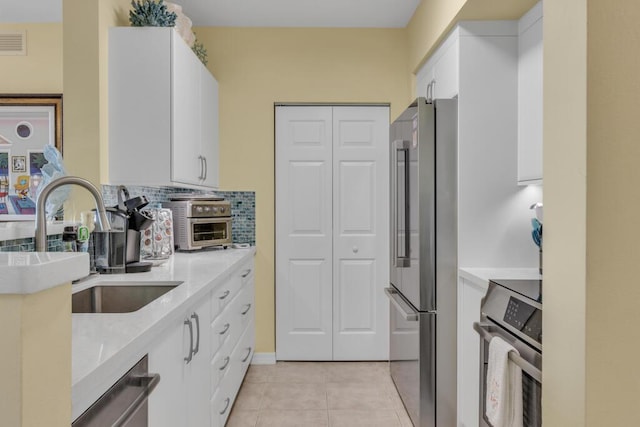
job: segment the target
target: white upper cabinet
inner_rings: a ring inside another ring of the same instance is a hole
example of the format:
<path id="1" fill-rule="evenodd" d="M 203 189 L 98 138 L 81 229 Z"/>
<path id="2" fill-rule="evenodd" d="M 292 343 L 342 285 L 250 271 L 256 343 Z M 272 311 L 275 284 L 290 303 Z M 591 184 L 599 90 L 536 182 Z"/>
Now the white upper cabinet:
<path id="1" fill-rule="evenodd" d="M 543 175 L 543 7 L 541 1 L 519 20 L 518 67 L 518 184 L 524 185 L 542 183 Z"/>
<path id="2" fill-rule="evenodd" d="M 422 96 L 428 99 L 447 98 L 452 98 L 457 96 L 459 88 L 459 45 L 458 32 L 456 29 L 443 43 L 429 59 L 417 74 L 416 78 L 417 86 L 416 91 L 418 96 Z"/>
<path id="3" fill-rule="evenodd" d="M 218 84 L 211 74 L 176 32 L 171 28 L 147 27 L 143 28 L 117 27 L 109 31 L 109 183 L 114 184 L 183 186 L 198 188 L 218 188 Z"/>

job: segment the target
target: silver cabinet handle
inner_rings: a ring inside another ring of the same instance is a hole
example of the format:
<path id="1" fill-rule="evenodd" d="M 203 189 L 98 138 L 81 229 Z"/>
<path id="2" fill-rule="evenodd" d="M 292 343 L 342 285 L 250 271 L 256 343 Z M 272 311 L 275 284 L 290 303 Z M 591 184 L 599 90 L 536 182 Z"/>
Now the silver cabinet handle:
<path id="1" fill-rule="evenodd" d="M 201 171 L 199 176 L 198 177 L 199 180 L 202 180 L 204 175 L 204 169 L 203 156 L 199 155 L 198 158 L 200 162 L 200 167 Z"/>
<path id="2" fill-rule="evenodd" d="M 249 359 L 250 356 L 252 351 L 252 347 L 248 347 L 247 350 L 248 350 L 247 355 L 240 361 L 244 363 L 245 362 Z"/>
<path id="3" fill-rule="evenodd" d="M 193 346 L 193 326 L 190 320 L 189 319 L 185 319 L 184 321 L 184 325 L 188 325 L 190 334 L 190 342 L 188 356 L 184 357 L 184 360 L 187 364 L 191 362 L 193 353 L 192 354 Z"/>
<path id="4" fill-rule="evenodd" d="M 220 415 L 224 415 L 228 409 L 228 408 L 230 404 L 230 398 L 226 398 L 225 401 L 226 402 L 225 406 L 223 410 L 219 412 Z"/>
<path id="5" fill-rule="evenodd" d="M 246 308 L 247 306 L 246 310 L 242 311 L 241 313 L 242 315 L 246 315 L 249 311 L 251 308 L 252 304 L 248 303 L 250 304 L 245 304 Z"/>
<path id="6" fill-rule="evenodd" d="M 396 291 L 390 288 L 385 288 L 384 291 L 387 295 L 391 302 L 395 307 L 403 316 L 406 321 L 418 321 L 419 317 L 417 313 L 405 302 L 401 298 Z"/>
<path id="7" fill-rule="evenodd" d="M 133 385 L 139 387 L 144 387 L 140 392 L 140 393 L 113 424 L 113 426 L 125 426 L 137 412 L 140 407 L 148 400 L 150 394 L 155 388 L 160 381 L 160 374 L 149 374 L 149 376 L 144 376 L 133 378 L 131 378 Z"/>
<path id="8" fill-rule="evenodd" d="M 230 290 L 226 290 L 219 298 L 221 300 L 223 300 L 229 296 L 230 292 Z"/>
<path id="9" fill-rule="evenodd" d="M 513 352 L 508 352 L 508 359 L 514 363 L 540 383 L 542 383 L 542 375 L 540 370 L 519 355 Z M 487 341 L 491 341 L 492 338 L 499 335 L 490 332 L 491 325 L 477 322 L 473 322 L 473 329 L 479 334 L 481 338 Z"/>
<path id="10" fill-rule="evenodd" d="M 204 165 L 204 175 L 202 179 L 205 180 L 207 179 L 208 166 L 206 157 L 204 156 L 202 156 L 203 161 Z"/>
<path id="11" fill-rule="evenodd" d="M 199 350 L 200 336 L 199 318 L 198 314 L 194 312 L 191 316 L 192 319 L 195 319 L 196 322 L 197 338 L 196 342 L 195 347 L 193 350 L 193 355 L 197 354 Z"/>
<path id="12" fill-rule="evenodd" d="M 219 369 L 220 371 L 224 371 L 226 369 L 230 362 L 230 357 L 228 356 L 223 359 L 225 362 Z"/>
<path id="13" fill-rule="evenodd" d="M 223 330 L 219 332 L 219 335 L 223 335 L 226 334 L 230 327 L 230 325 L 229 323 L 225 323 Z"/>
<path id="14" fill-rule="evenodd" d="M 251 269 L 246 269 L 248 270 L 245 270 L 241 276 L 242 278 L 246 278 L 251 272 Z"/>

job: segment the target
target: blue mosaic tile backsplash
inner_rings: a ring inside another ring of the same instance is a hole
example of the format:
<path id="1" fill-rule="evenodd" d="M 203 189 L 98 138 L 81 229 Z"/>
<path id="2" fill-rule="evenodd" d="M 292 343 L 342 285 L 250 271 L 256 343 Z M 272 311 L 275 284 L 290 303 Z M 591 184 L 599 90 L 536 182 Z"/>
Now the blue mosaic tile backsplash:
<path id="1" fill-rule="evenodd" d="M 216 194 L 230 201 L 232 210 L 232 243 L 248 243 L 255 246 L 255 192 L 239 191 L 217 191 Z M 169 187 L 159 187 L 127 186 L 131 197 L 145 195 L 151 203 L 167 201 L 170 193 L 185 192 L 191 192 L 195 190 Z M 33 237 L 13 240 L 0 241 L 0 252 L 34 251 L 34 244 Z M 102 190 L 105 206 L 117 206 L 117 186 L 103 185 Z M 47 241 L 48 251 L 57 252 L 63 250 L 62 234 L 48 236 Z"/>
<path id="2" fill-rule="evenodd" d="M 215 191 L 216 194 L 230 201 L 232 212 L 232 239 L 233 243 L 248 243 L 255 246 L 255 192 L 241 191 Z M 169 201 L 169 194 L 193 192 L 195 190 L 181 188 L 163 187 L 126 186 L 131 198 L 134 197 L 145 195 L 150 202 L 158 202 Z M 117 186 L 103 185 L 102 190 L 104 201 L 106 206 L 113 206 L 117 205 Z"/>

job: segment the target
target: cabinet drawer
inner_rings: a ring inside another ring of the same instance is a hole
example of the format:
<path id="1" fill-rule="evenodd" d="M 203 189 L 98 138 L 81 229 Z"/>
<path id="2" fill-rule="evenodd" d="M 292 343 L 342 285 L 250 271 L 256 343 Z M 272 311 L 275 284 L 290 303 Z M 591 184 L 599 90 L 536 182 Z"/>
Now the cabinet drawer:
<path id="1" fill-rule="evenodd" d="M 232 328 L 238 328 L 238 325 L 235 325 L 231 316 L 226 313 L 219 316 L 211 323 L 211 355 L 213 355 L 220 350 L 220 349 L 228 340 L 231 334 Z"/>
<path id="2" fill-rule="evenodd" d="M 211 362 L 211 388 L 210 395 L 213 396 L 227 373 L 231 370 L 232 366 L 232 356 L 231 352 L 220 352 L 214 356 Z"/>
<path id="3" fill-rule="evenodd" d="M 229 278 L 227 282 L 213 291 L 211 302 L 211 318 L 213 319 L 221 313 L 222 313 L 224 309 L 234 298 L 237 294 L 242 284 L 241 277 L 237 274 Z"/>
<path id="4" fill-rule="evenodd" d="M 255 334 L 253 326 L 249 326 L 244 332 L 233 352 L 231 356 L 229 365 L 226 374 L 220 380 L 211 400 L 211 418 L 213 426 L 224 426 L 243 380 L 244 376 L 249 365 L 254 351 L 254 342 Z"/>

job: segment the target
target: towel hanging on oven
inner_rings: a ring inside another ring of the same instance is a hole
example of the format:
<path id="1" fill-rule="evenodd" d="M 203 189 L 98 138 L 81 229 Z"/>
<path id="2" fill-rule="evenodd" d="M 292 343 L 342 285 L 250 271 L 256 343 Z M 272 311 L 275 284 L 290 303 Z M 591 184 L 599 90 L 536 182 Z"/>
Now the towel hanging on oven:
<path id="1" fill-rule="evenodd" d="M 489 344 L 489 351 L 487 375 L 485 411 L 487 418 L 493 427 L 523 427 L 522 369 L 514 363 L 509 363 L 508 354 L 512 351 L 518 354 L 518 350 L 498 336 L 492 338 Z"/>

